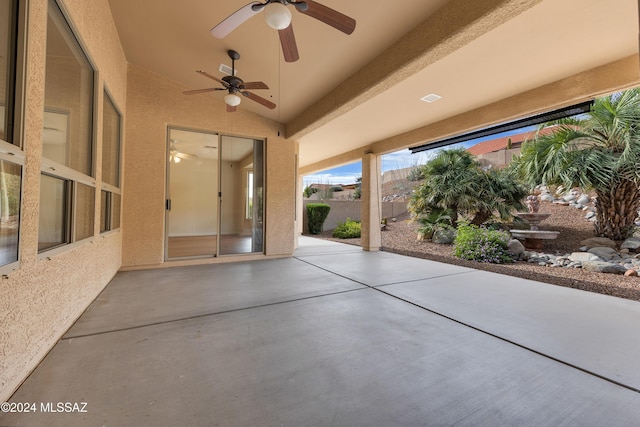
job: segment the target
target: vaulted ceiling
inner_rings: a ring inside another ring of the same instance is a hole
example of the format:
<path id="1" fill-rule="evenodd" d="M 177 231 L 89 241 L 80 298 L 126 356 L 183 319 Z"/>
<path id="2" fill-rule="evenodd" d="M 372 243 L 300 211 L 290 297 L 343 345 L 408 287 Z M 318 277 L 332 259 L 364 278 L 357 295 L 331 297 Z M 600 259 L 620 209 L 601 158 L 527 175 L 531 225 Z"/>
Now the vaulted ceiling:
<path id="1" fill-rule="evenodd" d="M 290 7 L 300 58 L 297 62 L 284 62 L 277 31 L 267 27 L 262 13 L 252 17 L 222 39 L 213 38 L 208 30 L 245 5 L 247 0 L 109 0 L 118 31 L 128 60 L 193 89 L 215 87 L 217 83 L 195 72 L 201 69 L 221 79 L 220 64 L 232 65 L 226 50 L 233 49 L 241 54 L 236 64 L 237 75 L 246 81 L 264 81 L 270 89 L 251 91 L 277 105 L 273 111 L 244 98 L 240 107 L 286 125 L 286 136 L 300 142 L 300 165 L 308 171 L 351 159 L 347 154 L 379 143 L 379 151 L 401 148 L 430 138 L 416 131 L 517 96 L 604 66 L 621 66 L 619 81 L 608 85 L 600 83 L 596 73 L 593 81 L 581 82 L 581 91 L 574 98 L 585 98 L 614 85 L 613 89 L 639 84 L 638 61 L 630 62 L 629 57 L 638 54 L 638 5 L 636 0 L 407 0 L 403 1 L 339 0 L 317 0 L 323 4 L 355 19 L 357 23 L 354 33 L 347 35 Z M 223 91 L 189 96 L 211 97 L 212 102 L 222 102 Z M 437 102 L 427 103 L 419 98 L 432 93 L 442 96 Z"/>

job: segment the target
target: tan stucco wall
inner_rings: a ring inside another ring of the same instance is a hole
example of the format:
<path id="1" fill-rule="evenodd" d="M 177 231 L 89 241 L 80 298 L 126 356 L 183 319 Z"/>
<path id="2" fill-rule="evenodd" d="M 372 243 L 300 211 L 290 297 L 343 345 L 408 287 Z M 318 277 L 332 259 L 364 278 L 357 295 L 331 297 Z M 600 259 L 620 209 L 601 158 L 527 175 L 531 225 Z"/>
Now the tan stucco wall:
<path id="1" fill-rule="evenodd" d="M 266 226 L 265 247 L 267 256 L 291 255 L 294 247 L 295 143 L 277 135 L 283 132 L 279 124 L 239 108 L 235 113 L 227 113 L 220 94 L 203 94 L 187 96 L 181 93 L 188 88 L 136 65 L 129 65 L 128 77 L 127 112 L 125 163 L 123 219 L 125 223 L 123 238 L 123 267 L 128 268 L 145 268 L 151 266 L 185 265 L 185 261 L 164 263 L 166 164 L 166 135 L 168 126 L 207 131 L 266 140 Z M 191 263 L 221 262 L 220 258 L 205 261 L 198 260 Z M 247 259 L 241 256 L 234 258 L 225 257 L 224 261 Z"/>
<path id="2" fill-rule="evenodd" d="M 117 272 L 121 261 L 121 233 L 117 231 L 100 236 L 97 221 L 95 227 L 95 238 L 76 244 L 48 258 L 39 259 L 37 255 L 40 169 L 42 145 L 42 120 L 44 104 L 44 70 L 46 51 L 47 0 L 30 0 L 28 14 L 27 66 L 25 117 L 23 133 L 25 164 L 23 171 L 23 194 L 21 210 L 20 247 L 20 267 L 0 278 L 0 401 L 5 401 Z M 126 86 L 126 60 L 120 45 L 107 0 L 64 0 L 63 4 L 94 65 L 99 71 L 99 88 L 103 83 L 108 85 L 115 102 L 123 112 Z M 101 107 L 97 115 L 97 141 L 100 142 Z M 96 163 L 100 165 L 100 150 L 98 149 Z M 96 196 L 96 212 L 99 212 L 99 200 Z M 98 104 L 101 106 L 102 93 L 100 89 Z"/>

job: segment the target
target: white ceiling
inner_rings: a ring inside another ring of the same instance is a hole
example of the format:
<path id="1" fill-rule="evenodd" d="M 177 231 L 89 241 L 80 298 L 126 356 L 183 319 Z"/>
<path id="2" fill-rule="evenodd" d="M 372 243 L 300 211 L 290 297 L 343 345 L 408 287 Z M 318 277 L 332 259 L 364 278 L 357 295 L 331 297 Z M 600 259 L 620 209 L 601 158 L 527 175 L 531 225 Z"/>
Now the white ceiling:
<path id="1" fill-rule="evenodd" d="M 305 166 L 407 131 L 427 125 L 522 92 L 628 56 L 638 52 L 638 13 L 636 0 L 540 0 L 535 6 L 487 31 L 418 70 L 404 71 L 381 91 L 327 119 L 318 117 L 318 125 L 309 125 L 295 135 L 300 144 L 300 165 Z M 264 81 L 271 89 L 252 92 L 277 104 L 273 111 L 244 98 L 240 107 L 285 124 L 298 120 L 348 78 L 366 77 L 368 64 L 383 64 L 393 46 L 400 46 L 404 36 L 443 6 L 479 4 L 451 0 L 351 1 L 323 0 L 319 2 L 354 18 L 357 22 L 353 35 L 346 35 L 291 8 L 300 60 L 291 64 L 283 62 L 277 32 L 269 28 L 260 14 L 247 21 L 222 40 L 211 37 L 209 29 L 245 4 L 248 0 L 108 0 L 129 62 L 143 66 L 193 89 L 215 87 L 216 83 L 196 73 L 200 68 L 220 78 L 224 75 L 217 70 L 221 63 L 231 65 L 226 51 L 233 48 L 242 56 L 236 64 L 238 75 L 246 81 Z M 420 101 L 421 97 L 430 93 L 441 95 L 442 99 L 430 104 Z M 210 97 L 213 102 L 220 102 L 225 92 L 213 92 L 194 96 Z M 438 23 L 455 26 L 456 22 Z"/>

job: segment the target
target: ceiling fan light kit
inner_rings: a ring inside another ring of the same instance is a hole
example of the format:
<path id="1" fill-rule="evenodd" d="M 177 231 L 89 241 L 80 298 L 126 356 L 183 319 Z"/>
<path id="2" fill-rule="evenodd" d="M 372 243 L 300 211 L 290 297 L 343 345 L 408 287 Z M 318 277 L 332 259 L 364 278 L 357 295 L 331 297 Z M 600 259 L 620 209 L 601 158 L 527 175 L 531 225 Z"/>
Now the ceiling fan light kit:
<path id="1" fill-rule="evenodd" d="M 269 3 L 265 8 L 265 18 L 268 25 L 272 28 L 276 30 L 282 30 L 288 27 L 291 23 L 292 16 L 290 11 L 284 4 L 280 3 Z"/>
<path id="2" fill-rule="evenodd" d="M 234 107 L 238 106 L 241 102 L 241 98 L 237 95 L 234 93 L 230 93 L 226 95 L 225 95 L 224 99 L 226 104 L 230 106 Z"/>

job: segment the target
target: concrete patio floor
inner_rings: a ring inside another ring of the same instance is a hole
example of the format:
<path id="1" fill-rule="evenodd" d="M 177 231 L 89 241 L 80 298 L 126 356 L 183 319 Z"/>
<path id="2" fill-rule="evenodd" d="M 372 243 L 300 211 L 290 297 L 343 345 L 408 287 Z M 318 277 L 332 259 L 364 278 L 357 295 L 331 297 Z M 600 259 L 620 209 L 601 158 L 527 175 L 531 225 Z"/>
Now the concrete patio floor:
<path id="1" fill-rule="evenodd" d="M 625 426 L 640 425 L 640 303 L 597 294 L 383 252 L 365 252 L 357 247 L 302 237 L 295 258 L 153 270 L 120 272 L 12 397 L 11 402 L 36 402 L 36 412 L 23 414 L 0 413 L 0 426 L 419 426 L 423 425 L 524 426 Z M 59 402 L 86 403 L 85 413 L 45 412 Z"/>

